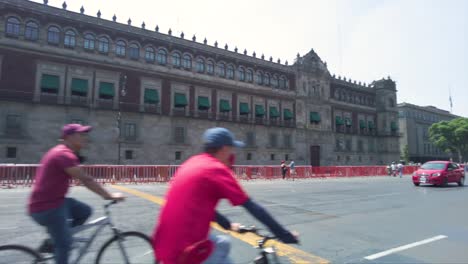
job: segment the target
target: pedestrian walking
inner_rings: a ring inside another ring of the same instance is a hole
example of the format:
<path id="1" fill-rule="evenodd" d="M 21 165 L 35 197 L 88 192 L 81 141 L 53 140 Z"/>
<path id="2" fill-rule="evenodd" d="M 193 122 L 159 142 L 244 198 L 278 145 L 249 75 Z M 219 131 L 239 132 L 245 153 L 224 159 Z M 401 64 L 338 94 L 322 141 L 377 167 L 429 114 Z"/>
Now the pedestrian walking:
<path id="1" fill-rule="evenodd" d="M 286 165 L 284 160 L 282 160 L 281 163 L 281 167 L 282 179 L 285 179 L 287 171 L 288 170 L 287 165 Z"/>
<path id="2" fill-rule="evenodd" d="M 402 161 L 400 161 L 397 166 L 397 168 L 400 178 L 402 178 L 403 172 L 403 168 L 404 166 Z"/>
<path id="3" fill-rule="evenodd" d="M 292 159 L 289 165 L 290 175 L 292 178 L 293 180 L 295 175 L 296 177 L 295 164 L 295 163 Z"/>

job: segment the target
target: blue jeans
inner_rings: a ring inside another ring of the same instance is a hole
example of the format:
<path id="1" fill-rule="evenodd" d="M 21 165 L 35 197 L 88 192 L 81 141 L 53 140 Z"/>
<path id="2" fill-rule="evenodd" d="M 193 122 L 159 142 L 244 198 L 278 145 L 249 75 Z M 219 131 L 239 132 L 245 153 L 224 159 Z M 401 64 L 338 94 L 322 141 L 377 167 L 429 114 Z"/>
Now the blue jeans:
<path id="1" fill-rule="evenodd" d="M 232 262 L 230 258 L 229 259 L 229 254 L 231 245 L 229 237 L 224 235 L 210 235 L 210 239 L 214 244 L 214 249 L 212 253 L 209 257 L 203 264 L 232 264 Z"/>
<path id="2" fill-rule="evenodd" d="M 50 235 L 53 243 L 56 264 L 68 264 L 68 255 L 72 242 L 72 238 L 70 228 L 83 224 L 88 218 L 91 215 L 92 211 L 91 207 L 72 198 L 65 198 L 64 203 L 59 206 L 59 207 L 36 213 L 32 213 L 31 216 L 37 223 L 45 227 Z"/>

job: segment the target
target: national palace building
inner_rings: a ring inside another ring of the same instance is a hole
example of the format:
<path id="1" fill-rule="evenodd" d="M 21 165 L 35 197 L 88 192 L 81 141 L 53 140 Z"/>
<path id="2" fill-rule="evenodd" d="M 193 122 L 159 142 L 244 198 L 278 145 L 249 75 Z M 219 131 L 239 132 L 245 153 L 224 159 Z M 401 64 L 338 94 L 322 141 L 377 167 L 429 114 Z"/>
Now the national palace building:
<path id="1" fill-rule="evenodd" d="M 131 20 L 125 23 L 102 19 L 99 11 L 96 15 L 87 14 L 84 8 L 75 12 L 67 10 L 66 2 L 61 8 L 24 0 L 0 0 L 0 151 L 0 163 L 38 163 L 44 152 L 57 143 L 60 136 L 60 128 L 66 123 L 79 123 L 92 125 L 94 129 L 90 134 L 90 144 L 83 153 L 91 164 L 178 164 L 201 150 L 201 135 L 206 128 L 217 126 L 226 127 L 248 145 L 238 151 L 237 164 L 279 164 L 280 160 L 294 160 L 299 165 L 349 165 L 386 164 L 400 157 L 397 101 L 395 82 L 388 77 L 366 84 L 335 76 L 328 71 L 327 66 L 313 50 L 289 64 L 273 58 L 190 36 L 146 28 L 145 24 L 134 26 Z"/>

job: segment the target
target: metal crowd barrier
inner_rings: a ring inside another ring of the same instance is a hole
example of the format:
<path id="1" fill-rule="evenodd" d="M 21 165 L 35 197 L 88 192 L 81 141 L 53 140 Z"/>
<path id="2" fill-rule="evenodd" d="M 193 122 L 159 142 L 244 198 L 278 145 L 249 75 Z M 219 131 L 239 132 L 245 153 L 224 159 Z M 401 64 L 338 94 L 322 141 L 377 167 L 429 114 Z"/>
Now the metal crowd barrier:
<path id="1" fill-rule="evenodd" d="M 82 166 L 86 173 L 92 176 L 99 182 L 103 184 L 136 184 L 159 183 L 165 183 L 170 181 L 174 175 L 178 166 L 174 165 L 139 165 L 135 166 L 123 165 L 84 165 Z M 288 169 L 286 177 L 295 179 L 318 178 L 354 177 L 381 176 L 389 175 L 386 166 L 323 166 L 319 167 L 305 166 L 296 166 L 293 173 Z M 32 185 L 36 171 L 40 165 L 0 165 L 0 188 L 12 188 L 20 186 L 28 187 Z M 264 179 L 268 180 L 281 179 L 282 177 L 280 166 L 247 166 L 237 165 L 232 168 L 235 175 L 239 180 L 249 180 Z M 419 167 L 415 166 L 405 166 L 403 172 L 405 175 L 413 173 Z M 72 180 L 71 184 L 76 185 L 80 183 Z"/>

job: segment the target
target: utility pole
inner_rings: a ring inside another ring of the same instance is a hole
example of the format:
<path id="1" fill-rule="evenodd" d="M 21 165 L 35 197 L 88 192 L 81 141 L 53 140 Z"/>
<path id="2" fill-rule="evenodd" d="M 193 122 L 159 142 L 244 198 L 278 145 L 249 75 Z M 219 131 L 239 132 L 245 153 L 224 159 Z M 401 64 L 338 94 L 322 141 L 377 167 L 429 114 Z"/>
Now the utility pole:
<path id="1" fill-rule="evenodd" d="M 122 121 L 122 117 L 120 103 L 121 105 L 120 98 L 125 96 L 127 92 L 126 89 L 127 77 L 125 74 L 121 73 L 119 77 L 119 92 L 120 94 L 119 99 L 118 110 L 119 110 L 116 118 L 117 122 L 118 134 L 118 140 L 117 138 L 118 144 L 118 154 L 117 152 L 118 158 L 118 165 L 120 165 L 121 161 L 121 149 Z"/>

